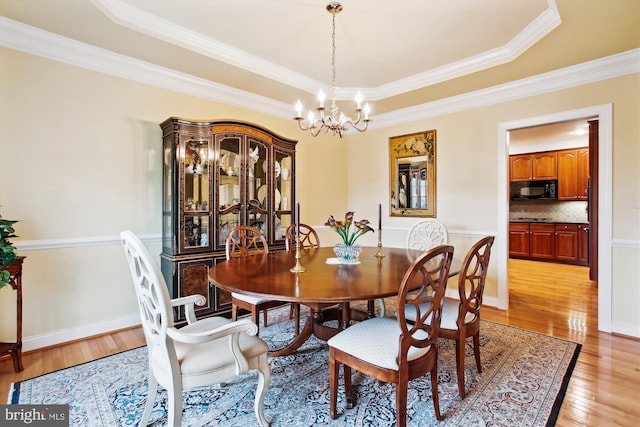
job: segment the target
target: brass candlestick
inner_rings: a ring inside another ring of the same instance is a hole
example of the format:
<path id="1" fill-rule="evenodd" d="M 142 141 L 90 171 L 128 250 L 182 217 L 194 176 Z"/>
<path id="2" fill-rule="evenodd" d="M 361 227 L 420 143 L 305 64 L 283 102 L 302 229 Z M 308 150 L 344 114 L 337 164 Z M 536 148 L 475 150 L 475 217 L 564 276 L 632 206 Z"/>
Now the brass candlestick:
<path id="1" fill-rule="evenodd" d="M 382 231 L 380 228 L 378 231 L 378 250 L 375 256 L 379 259 L 383 258 L 385 256 L 382 250 Z"/>
<path id="2" fill-rule="evenodd" d="M 300 253 L 300 236 L 298 235 L 296 239 L 296 256 L 295 254 L 296 264 L 290 270 L 291 272 L 298 273 L 303 272 L 306 270 L 300 263 L 301 256 Z"/>

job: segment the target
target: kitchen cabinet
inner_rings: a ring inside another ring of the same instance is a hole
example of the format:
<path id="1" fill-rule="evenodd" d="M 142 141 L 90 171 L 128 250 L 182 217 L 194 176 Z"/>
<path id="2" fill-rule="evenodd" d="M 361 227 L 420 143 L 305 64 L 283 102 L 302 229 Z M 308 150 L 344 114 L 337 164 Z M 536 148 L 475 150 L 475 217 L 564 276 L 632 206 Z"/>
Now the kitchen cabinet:
<path id="1" fill-rule="evenodd" d="M 558 200 L 588 200 L 589 172 L 589 152 L 588 148 L 579 148 L 577 149 L 562 150 L 558 152 Z"/>
<path id="2" fill-rule="evenodd" d="M 510 156 L 510 181 L 546 180 L 558 178 L 557 165 L 557 155 L 556 151 L 532 153 Z"/>
<path id="3" fill-rule="evenodd" d="M 509 255 L 513 257 L 524 258 L 554 260 L 554 235 L 555 231 L 554 224 L 549 223 L 509 222 Z"/>
<path id="4" fill-rule="evenodd" d="M 529 223 L 511 222 L 509 224 L 509 255 L 515 257 L 528 257 L 530 253 L 529 248 Z"/>
<path id="5" fill-rule="evenodd" d="M 555 252 L 554 251 L 554 237 L 555 229 L 554 224 L 548 223 L 529 223 L 530 248 L 529 255 L 531 258 L 553 260 Z"/>
<path id="6" fill-rule="evenodd" d="M 537 222 L 511 222 L 509 224 L 509 257 L 565 263 L 588 265 L 588 224 L 580 224 Z"/>
<path id="7" fill-rule="evenodd" d="M 555 224 L 555 259 L 561 261 L 577 262 L 578 258 L 578 224 Z"/>
<path id="8" fill-rule="evenodd" d="M 284 138 L 258 125 L 232 121 L 194 121 L 172 117 L 160 124 L 163 133 L 162 238 L 161 268 L 172 298 L 198 293 L 206 297 L 206 304 L 195 308 L 198 317 L 231 312 L 231 298 L 229 293 L 209 284 L 208 271 L 214 265 L 225 260 L 225 244 L 228 231 L 236 225 L 250 225 L 257 228 L 265 235 L 270 251 L 284 250 L 286 228 L 292 223 L 295 200 L 295 149 L 296 141 Z M 176 319 L 183 322 L 185 313 L 176 311 Z"/>
<path id="9" fill-rule="evenodd" d="M 589 265 L 589 224 L 578 224 L 578 263 L 584 265 Z"/>

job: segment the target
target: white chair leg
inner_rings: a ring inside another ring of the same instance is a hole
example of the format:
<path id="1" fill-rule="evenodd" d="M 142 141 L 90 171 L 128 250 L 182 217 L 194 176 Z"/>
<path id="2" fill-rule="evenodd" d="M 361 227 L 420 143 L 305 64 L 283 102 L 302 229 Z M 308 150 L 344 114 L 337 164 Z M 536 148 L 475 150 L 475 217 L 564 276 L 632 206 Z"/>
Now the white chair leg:
<path id="1" fill-rule="evenodd" d="M 146 427 L 148 423 L 154 405 L 158 387 L 158 383 L 153 375 L 150 368 L 148 379 L 148 392 L 144 410 L 142 417 L 139 423 L 139 427 Z"/>
<path id="2" fill-rule="evenodd" d="M 384 300 L 383 298 L 379 298 L 378 300 L 380 307 L 380 317 L 384 317 L 385 313 L 385 309 Z"/>
<path id="3" fill-rule="evenodd" d="M 182 418 L 182 394 L 181 390 L 176 387 L 172 387 L 167 390 L 168 398 L 168 412 L 167 425 L 171 427 L 180 427 Z"/>
<path id="4" fill-rule="evenodd" d="M 265 356 L 265 361 L 261 368 L 258 371 L 258 382 L 255 399 L 255 414 L 261 426 L 266 427 L 270 426 L 270 424 L 267 420 L 264 414 L 264 402 L 271 378 L 271 371 Z"/>

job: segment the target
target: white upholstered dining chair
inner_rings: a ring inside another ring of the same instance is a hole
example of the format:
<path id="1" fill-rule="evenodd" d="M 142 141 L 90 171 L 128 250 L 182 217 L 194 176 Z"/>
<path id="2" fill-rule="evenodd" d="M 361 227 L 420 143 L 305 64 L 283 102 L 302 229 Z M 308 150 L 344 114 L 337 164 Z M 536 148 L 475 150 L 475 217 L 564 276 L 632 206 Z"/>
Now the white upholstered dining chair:
<path id="1" fill-rule="evenodd" d="M 444 224 L 439 220 L 432 218 L 417 221 L 410 229 L 407 236 L 407 248 L 409 249 L 426 251 L 436 246 L 448 244 L 448 232 Z M 385 310 L 384 300 L 379 298 L 381 316 L 384 316 Z"/>
<path id="2" fill-rule="evenodd" d="M 182 392 L 186 389 L 231 381 L 236 375 L 255 370 L 259 374 L 254 406 L 256 416 L 260 426 L 269 426 L 264 414 L 264 399 L 272 376 L 267 359 L 268 345 L 257 336 L 257 326 L 248 319 L 233 321 L 219 316 L 196 320 L 194 304 L 203 305 L 206 301 L 203 295 L 193 295 L 170 299 L 167 286 L 157 263 L 137 236 L 132 231 L 124 231 L 119 235 L 130 267 L 147 345 L 149 361 L 148 394 L 143 415 L 138 426 L 146 426 L 151 415 L 159 384 L 168 391 L 168 425 L 174 427 L 180 426 L 182 417 Z M 177 306 L 184 306 L 188 325 L 178 329 L 174 326 L 173 309 Z"/>
<path id="3" fill-rule="evenodd" d="M 432 218 L 417 221 L 410 229 L 407 236 L 407 248 L 425 251 L 439 245 L 444 245 L 448 244 L 448 232 L 444 224 L 439 220 Z"/>

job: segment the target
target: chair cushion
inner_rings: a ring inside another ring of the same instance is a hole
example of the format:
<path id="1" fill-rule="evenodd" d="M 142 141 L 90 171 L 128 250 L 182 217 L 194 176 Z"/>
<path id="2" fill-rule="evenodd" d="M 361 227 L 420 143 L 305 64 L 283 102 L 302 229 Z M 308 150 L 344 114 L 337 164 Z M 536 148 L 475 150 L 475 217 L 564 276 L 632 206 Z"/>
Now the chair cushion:
<path id="1" fill-rule="evenodd" d="M 459 309 L 459 302 L 451 300 L 445 300 L 443 305 L 443 309 L 441 319 L 441 329 L 454 330 L 458 330 L 457 321 Z M 467 312 L 465 316 L 465 323 L 471 323 L 475 318 L 475 314 Z"/>
<path id="2" fill-rule="evenodd" d="M 441 318 L 441 329 L 457 330 L 457 322 L 459 302 L 452 300 L 444 300 Z M 405 316 L 407 320 L 415 320 L 416 316 L 416 311 L 414 305 L 405 305 Z M 475 316 L 473 313 L 467 313 L 465 317 L 465 323 L 469 323 L 474 320 Z M 423 313 L 429 308 L 430 304 L 421 304 L 420 307 Z"/>
<path id="3" fill-rule="evenodd" d="M 399 337 L 402 332 L 397 320 L 385 317 L 375 317 L 355 324 L 331 338 L 328 342 L 329 346 L 350 354 L 368 363 L 385 368 L 394 370 L 398 369 L 397 359 L 399 350 Z M 409 348 L 408 359 L 413 360 L 429 352 L 430 346 L 422 349 L 413 347 Z"/>
<path id="4" fill-rule="evenodd" d="M 199 344 L 191 344 L 175 342 L 175 347 L 178 360 L 180 364 L 183 375 L 200 375 L 204 373 L 211 373 L 217 370 L 235 364 L 230 349 L 228 336 L 219 339 Z M 268 347 L 266 343 L 257 336 L 250 336 L 245 333 L 241 333 L 239 342 L 241 350 L 247 359 L 257 356 L 268 351 Z M 181 328 L 181 331 L 188 332 L 199 332 L 213 329 L 227 323 L 231 323 L 231 320 L 223 317 L 211 317 L 200 320 L 195 323 Z"/>
<path id="5" fill-rule="evenodd" d="M 272 301 L 271 299 L 260 297 L 256 297 L 249 295 L 237 293 L 232 293 L 232 297 L 237 299 L 240 300 L 244 301 L 253 305 L 258 305 Z"/>

